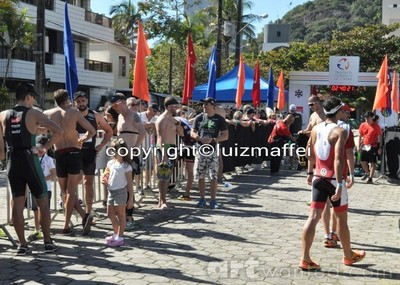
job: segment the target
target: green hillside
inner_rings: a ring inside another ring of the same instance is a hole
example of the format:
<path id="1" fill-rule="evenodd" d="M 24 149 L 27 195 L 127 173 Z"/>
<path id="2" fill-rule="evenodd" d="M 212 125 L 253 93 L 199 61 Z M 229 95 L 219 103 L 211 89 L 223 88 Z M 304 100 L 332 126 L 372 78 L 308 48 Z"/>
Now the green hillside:
<path id="1" fill-rule="evenodd" d="M 296 7 L 287 13 L 282 19 L 275 23 L 291 24 L 291 41 L 304 41 L 310 43 L 318 42 L 324 39 L 331 40 L 332 30 L 348 31 L 354 27 L 381 23 L 382 0 L 313 0 L 305 3 Z"/>

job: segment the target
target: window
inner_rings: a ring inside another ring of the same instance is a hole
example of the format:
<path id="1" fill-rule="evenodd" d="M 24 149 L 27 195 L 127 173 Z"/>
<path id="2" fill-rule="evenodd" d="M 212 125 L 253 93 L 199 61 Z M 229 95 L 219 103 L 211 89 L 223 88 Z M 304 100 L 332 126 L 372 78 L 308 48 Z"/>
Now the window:
<path id="1" fill-rule="evenodd" d="M 119 56 L 119 74 L 117 75 L 124 77 L 126 76 L 126 57 L 124 56 Z"/>
<path id="2" fill-rule="evenodd" d="M 281 37 L 281 31 L 277 31 L 277 37 Z"/>

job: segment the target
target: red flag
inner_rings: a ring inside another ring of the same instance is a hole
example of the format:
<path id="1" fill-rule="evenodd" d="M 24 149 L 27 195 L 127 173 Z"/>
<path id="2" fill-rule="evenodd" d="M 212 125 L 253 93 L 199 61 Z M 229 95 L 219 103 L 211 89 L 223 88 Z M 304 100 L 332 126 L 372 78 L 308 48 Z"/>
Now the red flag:
<path id="1" fill-rule="evenodd" d="M 399 113 L 400 109 L 400 100 L 399 95 L 398 76 L 396 72 L 396 71 L 394 71 L 393 76 L 393 85 L 391 95 L 392 104 L 392 108 L 395 112 Z"/>
<path id="2" fill-rule="evenodd" d="M 277 86 L 279 89 L 278 93 L 278 97 L 277 108 L 282 111 L 285 105 L 285 101 L 284 86 L 284 76 L 283 71 L 281 71 L 277 82 Z"/>
<path id="3" fill-rule="evenodd" d="M 260 103 L 260 71 L 259 62 L 258 59 L 255 68 L 253 81 L 252 96 L 253 104 L 255 108 L 258 108 Z"/>
<path id="4" fill-rule="evenodd" d="M 192 41 L 190 34 L 188 34 L 187 38 L 188 50 L 185 73 L 184 86 L 183 94 L 182 99 L 182 104 L 188 105 L 190 100 L 192 96 L 192 92 L 194 88 L 195 84 L 195 72 L 194 65 L 196 61 L 196 57 Z"/>
<path id="5" fill-rule="evenodd" d="M 132 93 L 132 95 L 141 99 L 147 102 L 150 102 L 150 98 L 147 77 L 146 60 L 146 56 L 151 55 L 151 51 L 148 45 L 146 40 L 141 22 L 138 22 L 138 34 L 137 41 L 135 62 L 134 71 L 134 83 Z"/>
<path id="6" fill-rule="evenodd" d="M 378 84 L 377 88 L 374 102 L 373 107 L 373 111 L 377 109 L 385 109 L 390 107 L 388 103 L 391 103 L 387 101 L 388 97 L 389 87 L 390 82 L 389 81 L 388 60 L 387 56 L 386 54 L 382 64 L 379 72 L 377 76 L 378 80 Z"/>
<path id="7" fill-rule="evenodd" d="M 236 104 L 236 108 L 239 109 L 241 105 L 243 95 L 245 90 L 244 91 L 245 77 L 245 72 L 243 58 L 242 54 L 240 54 L 240 59 L 238 73 L 238 82 L 236 96 L 236 101 L 235 99 Z"/>

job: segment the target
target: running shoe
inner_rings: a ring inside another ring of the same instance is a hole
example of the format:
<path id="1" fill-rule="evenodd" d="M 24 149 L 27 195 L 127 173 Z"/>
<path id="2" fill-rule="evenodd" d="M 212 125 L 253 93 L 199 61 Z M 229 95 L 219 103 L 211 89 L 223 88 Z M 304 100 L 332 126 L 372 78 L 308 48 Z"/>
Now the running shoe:
<path id="1" fill-rule="evenodd" d="M 186 201 L 191 201 L 192 200 L 190 196 L 184 195 L 182 195 L 178 197 L 179 200 Z"/>
<path id="2" fill-rule="evenodd" d="M 367 182 L 365 183 L 368 184 L 373 184 L 373 179 L 372 178 L 368 178 Z"/>
<path id="3" fill-rule="evenodd" d="M 368 174 L 364 174 L 361 179 L 361 181 L 364 181 L 369 177 Z"/>
<path id="4" fill-rule="evenodd" d="M 2 230 L 4 229 L 0 229 L 0 237 L 7 237 L 6 233 Z"/>
<path id="5" fill-rule="evenodd" d="M 338 246 L 337 242 L 331 238 L 325 238 L 323 243 L 324 247 L 330 248 L 334 248 Z"/>
<path id="6" fill-rule="evenodd" d="M 65 236 L 69 236 L 72 235 L 72 229 L 71 228 L 67 228 L 62 230 L 61 234 Z"/>
<path id="7" fill-rule="evenodd" d="M 311 260 L 309 261 L 303 260 L 302 259 L 299 265 L 299 268 L 304 271 L 313 271 L 320 270 L 320 265 Z"/>
<path id="8" fill-rule="evenodd" d="M 115 235 L 114 234 L 110 236 L 107 236 L 105 239 L 106 244 L 107 244 L 115 239 Z"/>
<path id="9" fill-rule="evenodd" d="M 16 255 L 19 256 L 24 256 L 28 254 L 31 254 L 32 253 L 31 249 L 27 246 L 25 246 L 19 245 L 17 249 L 17 251 Z"/>
<path id="10" fill-rule="evenodd" d="M 54 252 L 57 248 L 57 246 L 52 242 L 45 242 L 44 247 L 44 252 L 46 253 L 50 253 Z"/>
<path id="11" fill-rule="evenodd" d="M 339 237 L 336 233 L 332 232 L 330 233 L 332 240 L 333 240 L 337 242 L 341 241 L 340 240 Z"/>
<path id="12" fill-rule="evenodd" d="M 206 204 L 206 200 L 204 198 L 200 198 L 198 201 L 197 205 L 195 205 L 199 208 L 205 208 L 207 203 Z"/>
<path id="13" fill-rule="evenodd" d="M 123 245 L 124 243 L 123 239 L 122 238 L 118 240 L 116 240 L 114 239 L 107 243 L 108 246 L 113 247 L 118 247 Z"/>
<path id="14" fill-rule="evenodd" d="M 210 203 L 210 208 L 213 209 L 218 209 L 219 207 L 219 206 L 216 201 L 217 200 L 211 200 Z"/>
<path id="15" fill-rule="evenodd" d="M 91 229 L 92 222 L 93 220 L 93 216 L 89 215 L 91 214 L 86 214 L 84 218 L 83 217 L 82 222 L 83 230 L 82 235 L 86 236 L 87 235 L 88 235 Z"/>
<path id="16" fill-rule="evenodd" d="M 133 220 L 132 221 L 128 221 L 126 222 L 126 226 L 125 230 L 130 231 L 128 230 L 133 230 L 135 228 L 135 224 Z"/>
<path id="17" fill-rule="evenodd" d="M 355 250 L 354 249 L 352 258 L 348 258 L 344 256 L 343 257 L 343 261 L 344 265 L 349 266 L 350 266 L 355 263 L 362 261 L 365 257 L 366 256 L 366 252 L 363 250 Z"/>
<path id="18" fill-rule="evenodd" d="M 43 234 L 39 231 L 34 231 L 33 233 L 29 235 L 27 239 L 31 242 L 31 241 L 38 240 L 43 238 Z"/>

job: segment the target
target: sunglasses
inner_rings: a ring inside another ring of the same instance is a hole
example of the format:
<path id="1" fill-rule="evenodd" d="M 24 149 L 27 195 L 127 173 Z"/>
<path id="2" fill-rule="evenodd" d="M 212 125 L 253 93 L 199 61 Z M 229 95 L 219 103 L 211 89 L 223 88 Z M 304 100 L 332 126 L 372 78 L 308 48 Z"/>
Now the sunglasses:
<path id="1" fill-rule="evenodd" d="M 312 103 L 308 104 L 309 107 L 311 107 L 315 105 L 315 103 Z"/>

